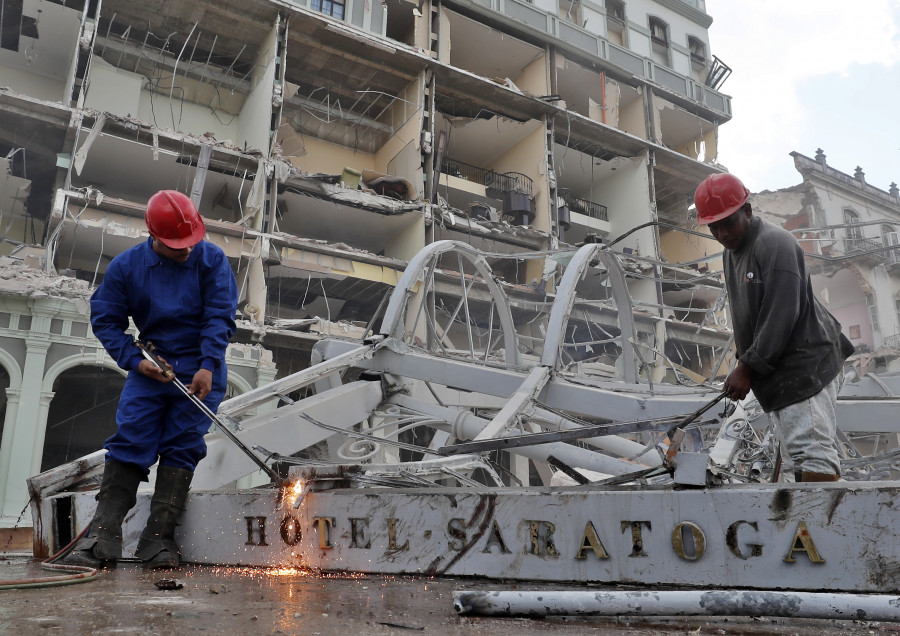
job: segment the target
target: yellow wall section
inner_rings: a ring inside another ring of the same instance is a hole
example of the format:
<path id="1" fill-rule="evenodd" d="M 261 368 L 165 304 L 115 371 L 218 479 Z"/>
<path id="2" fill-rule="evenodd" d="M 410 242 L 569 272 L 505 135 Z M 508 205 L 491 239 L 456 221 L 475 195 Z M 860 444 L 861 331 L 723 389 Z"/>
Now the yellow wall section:
<path id="1" fill-rule="evenodd" d="M 513 82 L 518 88 L 524 92 L 536 95 L 546 95 L 550 93 L 545 56 L 542 55 L 527 65 L 517 77 L 511 78 Z"/>
<path id="2" fill-rule="evenodd" d="M 357 170 L 369 169 L 374 171 L 375 167 L 374 156 L 354 151 L 350 148 L 324 141 L 308 136 L 303 136 L 302 141 L 306 151 L 306 156 L 289 158 L 290 162 L 296 167 L 305 172 L 315 173 L 336 174 L 342 173 L 344 167 L 351 167 Z"/>

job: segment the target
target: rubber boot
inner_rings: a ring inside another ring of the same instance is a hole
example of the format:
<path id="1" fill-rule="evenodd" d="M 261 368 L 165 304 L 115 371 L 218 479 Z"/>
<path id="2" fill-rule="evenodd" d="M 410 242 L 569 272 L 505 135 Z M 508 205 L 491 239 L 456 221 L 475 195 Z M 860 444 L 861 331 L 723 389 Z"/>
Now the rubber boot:
<path id="1" fill-rule="evenodd" d="M 141 535 L 135 556 L 143 561 L 149 570 L 180 567 L 180 551 L 174 539 L 175 528 L 178 517 L 184 509 L 193 474 L 193 472 L 183 469 L 164 466 L 159 466 L 157 473 L 155 491 L 151 501 L 151 509 L 147 524 Z"/>
<path id="2" fill-rule="evenodd" d="M 61 560 L 62 564 L 95 567 L 114 567 L 122 553 L 122 524 L 127 513 L 136 504 L 136 493 L 139 483 L 146 478 L 144 470 L 136 465 L 109 459 L 105 464 L 101 486 L 96 498 L 98 503 L 86 536 L 79 541 L 68 555 Z"/>
<path id="3" fill-rule="evenodd" d="M 839 480 L 841 476 L 833 474 L 814 472 L 802 471 L 801 476 L 801 482 L 835 482 Z"/>

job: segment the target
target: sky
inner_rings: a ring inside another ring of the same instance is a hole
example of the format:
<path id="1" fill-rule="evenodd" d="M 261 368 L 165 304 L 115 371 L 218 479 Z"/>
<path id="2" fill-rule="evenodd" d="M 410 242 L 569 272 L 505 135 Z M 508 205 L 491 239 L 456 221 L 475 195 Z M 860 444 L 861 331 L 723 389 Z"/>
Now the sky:
<path id="1" fill-rule="evenodd" d="M 824 151 L 829 166 L 851 175 L 861 166 L 868 184 L 887 192 L 892 182 L 900 183 L 900 0 L 706 0 L 706 11 L 714 19 L 709 31 L 710 51 L 733 70 L 719 90 L 732 98 L 732 120 L 719 126 L 718 162 L 742 180 L 752 192 L 780 189 L 802 182 L 789 153 L 795 151 L 814 159 L 818 147 Z"/>

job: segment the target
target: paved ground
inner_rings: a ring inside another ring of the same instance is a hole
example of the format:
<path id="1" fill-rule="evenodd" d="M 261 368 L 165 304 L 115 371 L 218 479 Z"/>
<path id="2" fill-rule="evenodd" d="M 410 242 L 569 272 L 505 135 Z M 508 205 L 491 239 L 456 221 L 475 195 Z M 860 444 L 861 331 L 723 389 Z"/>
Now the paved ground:
<path id="1" fill-rule="evenodd" d="M 435 635 L 489 634 L 494 635 L 568 634 L 627 635 L 771 635 L 826 636 L 842 634 L 900 634 L 900 624 L 821 620 L 761 619 L 660 619 L 644 620 L 596 617 L 535 619 L 468 617 L 458 616 L 453 608 L 453 591 L 465 589 L 487 590 L 548 589 L 541 586 L 468 579 L 434 579 L 411 577 L 331 577 L 293 571 L 281 573 L 269 570 L 204 567 L 188 567 L 173 573 L 144 573 L 137 564 L 125 564 L 93 581 L 59 587 L 0 590 L 0 634 L 22 636 L 37 634 L 110 634 L 165 635 L 201 632 L 224 635 L 277 634 L 380 636 L 420 634 Z M 26 555 L 0 555 L 0 581 L 50 575 Z M 181 590 L 160 590 L 155 583 L 166 577 L 183 583 Z"/>

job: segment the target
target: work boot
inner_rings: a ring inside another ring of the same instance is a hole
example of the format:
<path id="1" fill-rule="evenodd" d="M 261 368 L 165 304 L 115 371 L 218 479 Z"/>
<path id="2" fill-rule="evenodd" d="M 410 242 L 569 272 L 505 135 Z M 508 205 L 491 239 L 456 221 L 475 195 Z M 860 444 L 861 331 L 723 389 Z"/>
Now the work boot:
<path id="1" fill-rule="evenodd" d="M 147 524 L 140 537 L 135 556 L 143 561 L 149 570 L 180 567 L 180 551 L 174 539 L 175 528 L 178 517 L 184 508 L 193 475 L 193 471 L 165 466 L 160 466 L 157 471 L 155 491 L 151 501 L 151 509 Z"/>
<path id="2" fill-rule="evenodd" d="M 122 524 L 127 513 L 136 504 L 136 493 L 139 483 L 146 478 L 144 470 L 136 465 L 109 459 L 105 464 L 100 490 L 96 496 L 98 503 L 93 517 L 89 525 L 89 531 L 60 562 L 67 565 L 78 565 L 92 567 L 114 567 L 122 552 Z"/>
<path id="3" fill-rule="evenodd" d="M 805 482 L 835 482 L 840 479 L 839 475 L 816 472 L 802 471 L 800 481 Z"/>

